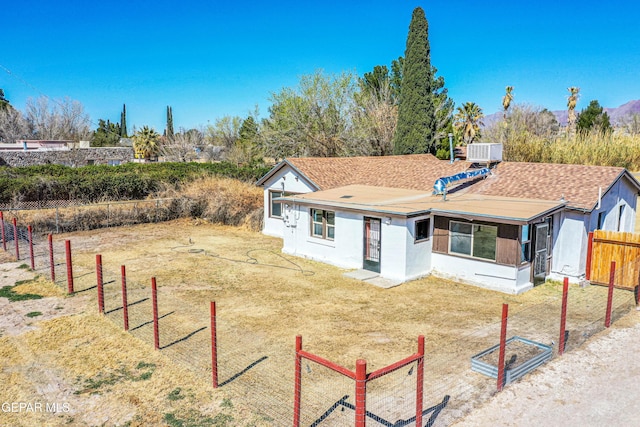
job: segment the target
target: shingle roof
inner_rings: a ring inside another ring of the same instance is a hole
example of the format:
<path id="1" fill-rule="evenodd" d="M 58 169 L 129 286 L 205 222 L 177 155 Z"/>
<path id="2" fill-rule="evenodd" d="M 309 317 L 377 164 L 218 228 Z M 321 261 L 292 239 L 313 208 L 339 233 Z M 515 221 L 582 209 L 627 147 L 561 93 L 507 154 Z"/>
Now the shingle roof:
<path id="1" fill-rule="evenodd" d="M 492 169 L 492 174 L 485 179 L 474 180 L 458 187 L 460 192 L 491 196 L 499 196 L 543 200 L 565 200 L 570 208 L 591 210 L 597 205 L 600 187 L 603 195 L 623 175 L 640 190 L 640 184 L 625 168 L 600 166 L 517 162 L 502 162 Z M 457 161 L 452 164 L 438 159 L 430 154 L 373 157 L 305 158 L 288 158 L 259 181 L 259 185 L 263 184 L 276 170 L 287 164 L 296 169 L 321 190 L 326 190 L 355 184 L 379 187 L 400 188 L 427 191 L 432 191 L 435 180 L 439 178 L 453 175 L 468 169 L 472 164 L 464 161 Z M 457 191 L 451 187 L 450 192 Z"/>
<path id="2" fill-rule="evenodd" d="M 485 195 L 528 198 L 546 200 L 559 200 L 563 198 L 567 201 L 569 207 L 590 210 L 597 204 L 600 187 L 603 195 L 613 183 L 624 173 L 631 177 L 624 168 L 582 165 L 538 163 L 514 162 L 502 162 L 492 169 L 492 175 L 468 189 L 470 193 Z"/>
<path id="3" fill-rule="evenodd" d="M 302 173 L 322 190 L 356 184 L 373 186 L 390 187 L 431 191 L 436 180 L 441 177 L 455 174 L 464 171 L 471 165 L 467 162 L 456 162 L 452 164 L 446 161 L 442 161 L 429 154 L 416 154 L 412 155 L 404 155 L 377 157 L 308 158 L 290 158 L 285 161 Z"/>

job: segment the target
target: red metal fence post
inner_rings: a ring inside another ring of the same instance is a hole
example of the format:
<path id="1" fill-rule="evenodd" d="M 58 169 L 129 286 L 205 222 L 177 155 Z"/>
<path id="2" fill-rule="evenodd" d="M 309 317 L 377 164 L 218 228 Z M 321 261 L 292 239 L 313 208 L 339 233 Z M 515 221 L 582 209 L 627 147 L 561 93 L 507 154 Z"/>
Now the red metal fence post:
<path id="1" fill-rule="evenodd" d="M 152 276 L 151 282 L 152 280 L 152 299 L 153 313 L 154 335 L 154 346 L 156 350 L 159 350 L 159 331 L 158 318 L 157 295 L 157 291 L 156 278 Z"/>
<path id="2" fill-rule="evenodd" d="M 18 230 L 17 225 L 17 220 L 14 216 L 13 221 L 13 236 L 15 244 L 16 255 L 16 259 L 20 261 L 19 246 Z"/>
<path id="3" fill-rule="evenodd" d="M 561 311 L 560 328 L 559 344 L 558 353 L 561 357 L 563 355 L 565 348 L 566 321 L 567 302 L 568 296 L 568 277 L 565 277 L 563 284 L 563 291 Z"/>
<path id="4" fill-rule="evenodd" d="M 123 320 L 124 330 L 128 332 L 129 326 L 128 308 L 127 295 L 126 270 L 125 265 L 121 265 L 121 274 L 122 292 L 123 314 Z"/>
<path id="5" fill-rule="evenodd" d="M 355 427 L 366 427 L 366 390 L 367 376 L 366 372 L 367 368 L 366 360 L 360 359 L 356 360 L 355 391 Z"/>
<path id="6" fill-rule="evenodd" d="M 33 234 L 32 227 L 30 224 L 28 227 L 29 251 L 30 251 L 30 257 L 31 269 L 35 271 L 34 247 L 33 249 Z"/>
<path id="7" fill-rule="evenodd" d="M 615 278 L 616 262 L 612 260 L 610 270 L 610 275 L 608 287 L 608 294 L 606 310 L 605 321 L 605 327 L 609 329 L 611 322 L 611 317 L 613 294 Z"/>
<path id="8" fill-rule="evenodd" d="M 6 239 L 5 230 L 5 223 L 3 213 L 4 212 L 0 211 L 0 220 L 1 234 L 3 245 L 3 250 L 6 251 L 7 251 Z"/>
<path id="9" fill-rule="evenodd" d="M 71 244 L 70 240 L 65 240 L 66 265 L 67 269 L 67 276 L 68 294 L 74 293 L 73 269 L 72 264 L 72 259 Z"/>
<path id="10" fill-rule="evenodd" d="M 586 263 L 586 280 L 590 280 L 591 273 L 592 255 L 594 233 L 589 231 L 588 238 L 587 256 Z"/>
<path id="11" fill-rule="evenodd" d="M 508 309 L 508 304 L 503 303 L 502 312 L 502 318 L 499 351 L 498 371 L 497 378 L 497 390 L 501 392 L 504 387 L 505 383 L 505 374 L 504 370 L 505 366 L 505 357 L 506 337 L 507 331 Z"/>
<path id="12" fill-rule="evenodd" d="M 302 336 L 297 334 L 296 338 L 295 351 L 296 351 L 295 368 L 294 400 L 294 416 L 293 427 L 300 427 L 301 405 L 301 358 L 300 352 L 302 349 Z"/>
<path id="13" fill-rule="evenodd" d="M 216 313 L 216 305 L 214 301 L 210 301 L 210 311 L 211 333 L 211 344 L 212 366 L 212 380 L 213 388 L 218 388 L 218 375 L 217 352 L 217 336 Z"/>
<path id="14" fill-rule="evenodd" d="M 425 347 L 424 336 L 420 335 L 418 338 L 418 354 L 420 357 L 418 360 L 416 384 L 416 419 L 415 426 L 422 426 L 423 398 L 424 370 L 424 361 Z"/>
<path id="15" fill-rule="evenodd" d="M 54 261 L 53 242 L 53 238 L 52 234 L 48 234 L 48 239 L 49 257 L 51 276 L 51 281 L 55 283 L 55 266 Z"/>
<path id="16" fill-rule="evenodd" d="M 97 287 L 97 291 L 98 305 L 99 313 L 104 314 L 104 304 L 103 281 L 102 257 L 100 254 L 96 254 L 96 267 Z"/>

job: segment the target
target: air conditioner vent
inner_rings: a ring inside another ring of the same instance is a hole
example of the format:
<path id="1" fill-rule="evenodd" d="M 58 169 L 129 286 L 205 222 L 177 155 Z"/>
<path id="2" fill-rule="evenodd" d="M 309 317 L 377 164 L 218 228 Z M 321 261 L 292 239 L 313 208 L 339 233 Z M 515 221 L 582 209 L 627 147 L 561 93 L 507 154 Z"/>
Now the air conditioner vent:
<path id="1" fill-rule="evenodd" d="M 502 156 L 503 146 L 499 143 L 473 143 L 468 145 L 467 146 L 467 161 L 479 163 L 489 163 L 502 161 Z"/>

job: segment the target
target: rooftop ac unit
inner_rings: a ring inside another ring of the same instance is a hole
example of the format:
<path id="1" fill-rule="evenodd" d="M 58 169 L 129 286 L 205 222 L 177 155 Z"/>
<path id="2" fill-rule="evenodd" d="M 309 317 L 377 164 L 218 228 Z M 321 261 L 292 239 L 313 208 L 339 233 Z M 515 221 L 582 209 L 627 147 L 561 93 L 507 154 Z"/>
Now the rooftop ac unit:
<path id="1" fill-rule="evenodd" d="M 498 162 L 502 161 L 502 157 L 503 145 L 499 143 L 474 143 L 467 145 L 467 161 L 477 163 L 485 163 Z"/>

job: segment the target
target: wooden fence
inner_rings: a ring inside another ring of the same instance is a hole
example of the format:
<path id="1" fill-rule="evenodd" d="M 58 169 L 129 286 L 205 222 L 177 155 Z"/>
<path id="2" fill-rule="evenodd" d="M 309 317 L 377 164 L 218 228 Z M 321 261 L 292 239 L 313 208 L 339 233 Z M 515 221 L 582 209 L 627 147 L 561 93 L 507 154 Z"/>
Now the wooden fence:
<path id="1" fill-rule="evenodd" d="M 640 234 L 634 233 L 596 230 L 589 234 L 589 247 L 587 257 L 587 278 L 591 283 L 606 285 L 609 280 L 609 271 L 612 260 L 616 262 L 616 268 L 615 287 L 631 290 L 640 284 Z"/>

